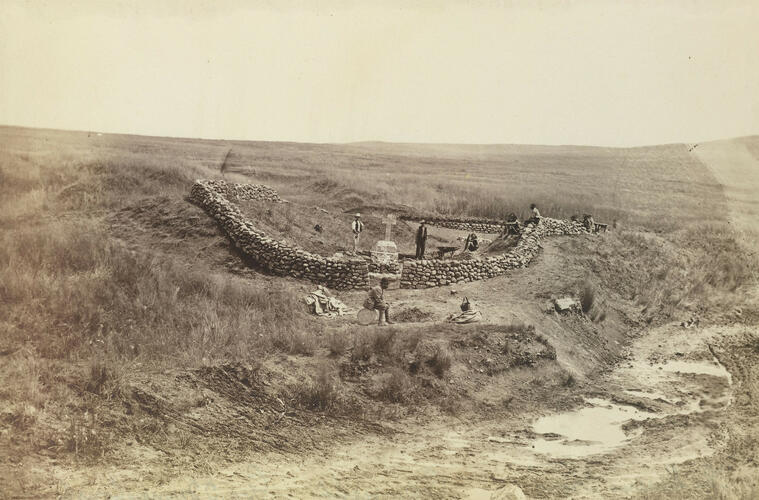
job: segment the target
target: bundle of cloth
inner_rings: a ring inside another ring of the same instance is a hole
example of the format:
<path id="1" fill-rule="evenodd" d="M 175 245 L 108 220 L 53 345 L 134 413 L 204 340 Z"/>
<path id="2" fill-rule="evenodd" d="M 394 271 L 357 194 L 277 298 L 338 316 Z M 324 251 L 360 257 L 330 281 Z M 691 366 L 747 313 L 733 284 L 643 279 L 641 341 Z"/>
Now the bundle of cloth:
<path id="1" fill-rule="evenodd" d="M 461 307 L 461 313 L 453 314 L 449 315 L 446 321 L 458 324 L 464 324 L 480 322 L 482 319 L 482 315 L 480 311 L 476 309 L 472 303 L 465 297 L 462 302 Z"/>
<path id="2" fill-rule="evenodd" d="M 350 313 L 352 311 L 345 304 L 335 297 L 331 295 L 327 289 L 320 285 L 316 289 L 303 299 L 310 308 L 310 312 L 320 317 L 332 318 Z"/>

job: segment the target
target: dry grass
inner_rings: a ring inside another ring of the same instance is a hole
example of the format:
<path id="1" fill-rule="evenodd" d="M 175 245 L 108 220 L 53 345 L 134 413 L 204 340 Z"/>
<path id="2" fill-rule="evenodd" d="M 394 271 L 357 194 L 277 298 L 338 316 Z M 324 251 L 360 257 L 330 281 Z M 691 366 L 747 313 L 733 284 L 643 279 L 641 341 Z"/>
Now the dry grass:
<path id="1" fill-rule="evenodd" d="M 87 356 L 93 345 L 101 346 L 118 358 L 144 357 L 155 361 L 168 357 L 191 365 L 203 359 L 243 359 L 257 350 L 275 348 L 290 352 L 312 354 L 315 345 L 303 314 L 291 313 L 303 309 L 297 297 L 279 287 L 267 290 L 236 279 L 231 280 L 200 270 L 189 269 L 179 263 L 148 254 L 136 253 L 113 241 L 94 223 L 63 223 L 49 226 L 42 232 L 39 227 L 29 227 L 3 233 L 0 248 L 0 296 L 9 307 L 6 311 L 13 327 L 8 333 L 10 338 L 32 340 L 45 357 L 57 358 Z M 44 314 L 35 314 L 44 303 Z M 58 341 L 51 341 L 51 331 Z"/>
<path id="2" fill-rule="evenodd" d="M 437 377 L 441 377 L 447 373 L 451 367 L 453 362 L 453 356 L 448 348 L 441 346 L 436 346 L 433 351 L 433 354 L 427 359 L 426 363 Z"/>
<path id="3" fill-rule="evenodd" d="M 422 376 L 435 382 L 450 371 L 455 355 L 444 346 L 431 351 L 423 344 L 434 325 L 415 329 L 373 328 L 324 335 L 324 327 L 307 316 L 297 293 L 283 282 L 242 279 L 202 260 L 206 248 L 194 248 L 200 258 L 190 261 L 144 243 L 118 241 L 108 221 L 111 214 L 161 199 L 182 200 L 194 179 L 220 177 L 218 167 L 229 149 L 233 147 L 227 180 L 268 183 L 279 190 L 285 198 L 330 209 L 333 213 L 363 207 L 381 214 L 387 207 L 499 218 L 513 211 L 524 218 L 529 203 L 536 202 L 544 215 L 562 217 L 589 212 L 600 222 L 623 221 L 626 229 L 605 235 L 602 243 L 582 250 L 601 288 L 619 289 L 626 298 L 637 298 L 653 317 L 717 290 L 737 290 L 756 269 L 751 261 L 735 259 L 737 246 L 721 219 L 724 208 L 719 187 L 703 168 L 676 146 L 622 150 L 581 148 L 469 147 L 366 145 L 337 146 L 197 141 L 25 130 L 0 127 L 3 143 L 0 162 L 0 353 L 0 399 L 0 418 L 13 429 L 8 439 L 32 450 L 46 439 L 40 421 L 65 423 L 63 448 L 84 458 L 101 459 L 108 439 L 92 407 L 118 397 L 125 380 L 138 364 L 143 371 L 265 358 L 274 351 L 314 357 L 315 374 L 296 394 L 301 405 L 316 411 L 345 413 L 353 410 L 332 365 L 321 365 L 319 346 L 358 364 L 380 360 L 384 371 L 370 395 L 381 401 L 406 404 L 420 398 Z M 415 358 L 424 373 L 410 374 L 407 359 Z M 532 332 L 527 324 L 513 324 L 505 332 Z M 134 430 L 149 435 L 162 430 L 148 427 Z M 29 435 L 40 442 L 30 446 Z"/>

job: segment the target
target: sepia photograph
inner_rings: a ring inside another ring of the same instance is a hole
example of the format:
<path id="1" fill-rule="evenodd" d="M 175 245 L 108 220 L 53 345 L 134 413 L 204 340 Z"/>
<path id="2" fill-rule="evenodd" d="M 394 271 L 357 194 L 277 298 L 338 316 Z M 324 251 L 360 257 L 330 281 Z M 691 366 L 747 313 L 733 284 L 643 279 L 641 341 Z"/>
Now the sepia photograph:
<path id="1" fill-rule="evenodd" d="M 209 498 L 758 500 L 759 487 L 759 4 L 756 0 L 385 0 L 3 0 L 0 4 L 0 499 L 202 499 Z"/>

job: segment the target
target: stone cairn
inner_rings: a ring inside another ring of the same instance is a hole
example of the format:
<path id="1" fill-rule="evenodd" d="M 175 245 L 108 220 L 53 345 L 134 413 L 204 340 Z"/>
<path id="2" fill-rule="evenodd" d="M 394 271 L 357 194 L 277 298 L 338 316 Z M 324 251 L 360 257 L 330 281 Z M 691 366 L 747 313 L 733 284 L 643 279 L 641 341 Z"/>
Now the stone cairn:
<path id="1" fill-rule="evenodd" d="M 282 201 L 274 190 L 266 186 L 231 184 L 217 180 L 197 180 L 192 186 L 190 199 L 216 220 L 236 247 L 264 269 L 274 274 L 304 279 L 335 289 L 365 288 L 369 286 L 367 261 L 359 258 L 329 258 L 316 255 L 268 236 L 253 226 L 233 203 L 229 201 L 228 196 L 233 196 L 240 200 L 263 200 L 277 202 Z"/>
<path id="2" fill-rule="evenodd" d="M 400 284 L 401 288 L 425 288 L 467 282 L 495 277 L 515 268 L 526 267 L 538 253 L 540 249 L 540 239 L 546 236 L 583 234 L 588 232 L 580 222 L 559 220 L 543 217 L 537 225 L 531 225 L 524 228 L 517 244 L 511 251 L 502 255 L 478 259 L 457 261 L 443 260 L 425 260 L 404 262 L 402 272 Z"/>

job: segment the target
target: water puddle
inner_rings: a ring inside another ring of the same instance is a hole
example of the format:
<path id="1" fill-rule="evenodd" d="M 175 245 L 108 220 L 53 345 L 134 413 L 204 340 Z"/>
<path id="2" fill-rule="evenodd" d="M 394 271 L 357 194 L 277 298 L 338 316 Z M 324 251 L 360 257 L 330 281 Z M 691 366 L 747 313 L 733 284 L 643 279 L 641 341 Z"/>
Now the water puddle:
<path id="1" fill-rule="evenodd" d="M 659 365 L 662 370 L 673 373 L 684 373 L 709 375 L 720 378 L 726 379 L 729 385 L 732 385 L 732 377 L 725 367 L 717 361 L 679 361 L 669 361 Z"/>
<path id="2" fill-rule="evenodd" d="M 533 442 L 532 447 L 536 452 L 560 458 L 575 458 L 608 452 L 620 446 L 633 437 L 627 434 L 622 427 L 625 423 L 635 420 L 643 420 L 657 416 L 656 414 L 640 410 L 631 406 L 619 405 L 606 400 L 594 398 L 586 400 L 590 407 L 585 407 L 569 412 L 542 417 L 535 422 L 533 431 L 544 436 Z"/>
<path id="3" fill-rule="evenodd" d="M 542 417 L 533 424 L 533 431 L 541 436 L 529 444 L 534 452 L 556 458 L 580 458 L 592 455 L 608 453 L 628 443 L 643 432 L 640 428 L 628 433 L 624 428 L 628 422 L 700 412 L 706 409 L 721 408 L 730 404 L 729 388 L 732 384 L 731 374 L 716 359 L 712 361 L 695 361 L 675 360 L 657 364 L 635 362 L 620 371 L 625 373 L 625 379 L 637 380 L 637 387 L 623 391 L 628 395 L 669 405 L 663 412 L 655 413 L 597 398 L 585 400 L 588 406 L 568 412 Z M 712 376 L 723 380 L 710 382 L 686 377 L 691 374 Z"/>

